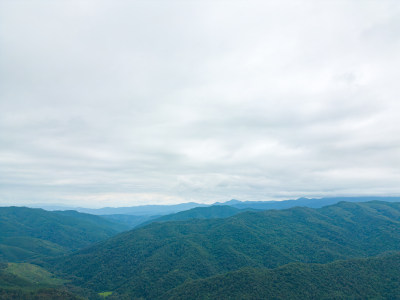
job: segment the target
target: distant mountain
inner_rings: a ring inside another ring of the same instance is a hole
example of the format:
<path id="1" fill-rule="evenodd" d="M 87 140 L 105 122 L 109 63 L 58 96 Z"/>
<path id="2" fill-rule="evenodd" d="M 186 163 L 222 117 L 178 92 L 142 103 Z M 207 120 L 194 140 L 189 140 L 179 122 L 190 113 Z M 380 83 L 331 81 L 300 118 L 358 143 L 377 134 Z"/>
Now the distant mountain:
<path id="1" fill-rule="evenodd" d="M 0 207 L 0 261 L 5 261 L 16 262 L 23 261 L 50 256 L 56 256 L 62 254 L 88 246 L 93 243 L 106 239 L 126 229 L 126 227 L 109 221 L 97 216 L 79 213 L 74 211 L 52 212 L 46 211 L 42 209 L 35 209 L 23 207 Z"/>
<path id="2" fill-rule="evenodd" d="M 311 264 L 295 263 L 274 269 L 267 269 L 245 268 L 225 274 L 187 282 L 163 295 L 160 299 L 172 299 L 176 300 L 197 299 L 288 299 L 399 299 L 400 291 L 400 253 L 383 257 L 363 259 L 353 259 L 345 261 L 338 261 L 324 265 L 318 264 Z"/>
<path id="3" fill-rule="evenodd" d="M 338 197 L 316 198 L 299 198 L 295 200 L 271 201 L 243 201 L 233 200 L 221 204 L 229 205 L 233 207 L 242 209 L 245 208 L 250 208 L 262 210 L 271 209 L 285 209 L 294 207 L 299 206 L 303 207 L 318 208 L 338 203 L 342 201 L 349 202 L 358 202 L 377 201 L 396 202 L 400 202 L 400 197 L 385 197 L 367 196 L 362 197 Z M 218 206 L 222 203 L 216 203 Z"/>
<path id="4" fill-rule="evenodd" d="M 159 216 L 176 213 L 182 211 L 188 210 L 197 207 L 206 207 L 214 205 L 226 205 L 241 209 L 250 208 L 259 210 L 274 209 L 284 209 L 299 206 L 318 208 L 337 203 L 341 201 L 352 202 L 363 202 L 377 200 L 377 201 L 396 202 L 400 202 L 400 197 L 385 197 L 368 196 L 364 197 L 341 197 L 319 198 L 301 198 L 294 200 L 270 201 L 241 201 L 234 199 L 224 202 L 217 202 L 210 205 L 192 202 L 173 205 L 150 205 L 126 207 L 107 207 L 98 209 L 94 209 L 79 207 L 63 207 L 59 205 L 40 205 L 41 208 L 52 211 L 55 210 L 74 210 L 79 212 L 97 215 L 134 215 L 135 217 L 144 216 L 151 218 L 155 216 Z"/>
<path id="5" fill-rule="evenodd" d="M 42 204 L 39 203 L 37 204 L 24 205 L 24 207 L 35 208 L 40 208 L 49 211 L 57 211 L 72 210 L 76 210 L 77 207 L 68 205 L 54 204 L 46 204 L 42 203 Z"/>
<path id="6" fill-rule="evenodd" d="M 190 209 L 196 207 L 208 206 L 208 205 L 191 202 L 187 203 L 183 203 L 174 205 L 146 205 L 142 206 L 122 207 L 107 207 L 98 209 L 80 208 L 76 208 L 77 211 L 97 215 L 101 215 L 120 214 L 141 216 L 145 215 L 149 216 L 160 215 L 164 215 L 174 213 L 181 211 Z"/>
<path id="7" fill-rule="evenodd" d="M 240 209 L 226 205 L 214 205 L 207 207 L 198 207 L 188 210 L 155 218 L 140 224 L 140 226 L 144 226 L 150 223 L 155 222 L 180 221 L 183 221 L 193 219 L 201 219 L 222 218 L 226 218 L 248 210 L 249 209 Z"/>
<path id="8" fill-rule="evenodd" d="M 165 215 L 160 217 L 148 217 L 150 220 L 135 223 L 135 227 L 140 226 L 144 226 L 153 222 L 178 221 L 193 219 L 223 218 L 232 216 L 238 213 L 250 210 L 284 209 L 300 206 L 301 207 L 320 208 L 324 206 L 335 204 L 341 201 L 354 202 L 363 202 L 377 200 L 377 201 L 398 202 L 400 201 L 400 197 L 374 197 L 347 197 L 325 198 L 300 198 L 296 200 L 272 201 L 241 201 L 233 199 L 226 202 L 217 202 L 209 206 L 198 207 L 172 214 Z"/>
<path id="9" fill-rule="evenodd" d="M 130 299 L 134 298 L 155 299 L 163 299 L 175 288 L 191 281 L 239 270 L 245 267 L 258 268 L 275 268 L 292 262 L 313 263 L 327 263 L 335 260 L 378 255 L 390 251 L 400 251 L 400 203 L 393 203 L 374 201 L 365 203 L 357 203 L 341 202 L 337 204 L 317 209 L 299 207 L 283 210 L 269 210 L 258 212 L 245 212 L 223 219 L 193 220 L 178 222 L 153 223 L 145 227 L 120 234 L 110 239 L 79 251 L 72 255 L 49 261 L 47 267 L 62 273 L 75 284 L 99 292 L 112 290 L 114 299 Z"/>
<path id="10" fill-rule="evenodd" d="M 234 199 L 224 202 L 216 202 L 212 205 L 224 205 L 233 206 L 238 205 L 244 202 Z M 249 200 L 248 202 L 250 202 Z"/>

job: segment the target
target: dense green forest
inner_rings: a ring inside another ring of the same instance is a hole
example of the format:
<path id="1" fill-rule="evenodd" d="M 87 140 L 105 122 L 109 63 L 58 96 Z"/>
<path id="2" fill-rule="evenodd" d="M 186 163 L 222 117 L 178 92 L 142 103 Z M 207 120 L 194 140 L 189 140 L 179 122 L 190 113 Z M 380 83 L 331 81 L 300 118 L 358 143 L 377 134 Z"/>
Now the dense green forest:
<path id="1" fill-rule="evenodd" d="M 400 299 L 400 253 L 379 258 L 355 259 L 324 264 L 315 264 L 293 263 L 272 270 L 263 268 L 243 268 L 239 270 L 216 276 L 187 282 L 159 297 L 161 299 L 273 299 Z"/>
<path id="2" fill-rule="evenodd" d="M 126 295 L 132 298 L 155 299 L 191 280 L 196 280 L 246 268 L 275 268 L 292 262 L 313 263 L 327 263 L 336 260 L 378 255 L 390 251 L 400 251 L 400 203 L 389 203 L 375 201 L 366 203 L 352 203 L 342 202 L 331 206 L 315 209 L 298 207 L 285 210 L 272 210 L 257 212 L 246 212 L 224 219 L 215 219 L 180 221 L 150 224 L 142 228 L 126 232 L 69 256 L 48 261 L 44 266 L 71 280 L 74 284 L 97 292 L 112 291 L 114 295 Z"/>
<path id="3" fill-rule="evenodd" d="M 94 243 L 108 238 L 122 231 L 128 228 L 120 224 L 117 224 L 97 216 L 70 211 L 51 212 L 40 209 L 35 209 L 23 207 L 0 207 L 0 261 L 14 262 L 27 261 L 34 259 L 60 255 L 88 246 Z"/>

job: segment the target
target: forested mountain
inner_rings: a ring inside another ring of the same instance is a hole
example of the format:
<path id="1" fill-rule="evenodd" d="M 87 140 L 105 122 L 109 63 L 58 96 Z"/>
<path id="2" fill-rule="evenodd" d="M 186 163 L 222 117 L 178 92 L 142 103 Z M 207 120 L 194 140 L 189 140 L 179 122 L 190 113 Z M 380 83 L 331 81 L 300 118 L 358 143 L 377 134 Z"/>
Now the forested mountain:
<path id="1" fill-rule="evenodd" d="M 400 197 L 388 197 L 366 196 L 361 197 L 336 197 L 314 198 L 299 198 L 295 200 L 271 201 L 245 201 L 231 200 L 227 202 L 220 204 L 228 205 L 239 209 L 250 208 L 261 210 L 274 209 L 285 209 L 295 207 L 297 206 L 313 208 L 319 208 L 330 205 L 345 201 L 346 202 L 362 202 L 375 201 L 396 202 L 400 202 Z"/>
<path id="2" fill-rule="evenodd" d="M 130 229 L 132 229 L 136 227 L 145 223 L 151 223 L 151 221 L 161 217 L 157 215 L 153 216 L 142 215 L 144 216 L 139 215 L 139 216 L 134 215 L 118 214 L 112 214 L 110 215 L 101 215 L 101 217 L 110 221 L 113 222 L 120 224 L 129 228 Z"/>
<path id="3" fill-rule="evenodd" d="M 53 213 L 78 219 L 86 223 L 90 223 L 90 222 L 101 228 L 110 229 L 111 229 L 117 232 L 121 232 L 130 229 L 128 225 L 125 225 L 119 222 L 116 222 L 110 219 L 106 218 L 102 216 L 93 215 L 91 214 L 78 212 L 74 210 L 67 210 L 63 211 L 53 211 Z"/>
<path id="4" fill-rule="evenodd" d="M 238 209 L 230 206 L 222 205 L 215 205 L 207 207 L 201 207 L 193 208 L 189 210 L 183 211 L 173 214 L 171 214 L 152 219 L 139 225 L 143 226 L 154 222 L 180 221 L 194 219 L 203 219 L 222 218 L 226 218 L 248 210 L 249 209 Z"/>
<path id="5" fill-rule="evenodd" d="M 108 238 L 125 229 L 126 227 L 92 215 L 78 213 L 73 211 L 57 212 L 51 212 L 40 209 L 35 209 L 23 207 L 0 207 L 0 261 L 16 262 L 51 256 L 61 255 L 70 251 L 85 247 L 91 244 Z"/>
<path id="6" fill-rule="evenodd" d="M 157 299 L 186 282 L 241 269 L 245 267 L 260 268 L 275 268 L 292 262 L 315 263 L 326 263 L 336 260 L 377 255 L 389 251 L 400 251 L 400 203 L 389 203 L 374 201 L 366 203 L 353 203 L 343 202 L 319 209 L 303 208 L 298 207 L 285 210 L 273 210 L 257 212 L 246 212 L 224 219 L 213 219 L 158 223 L 153 223 L 145 227 L 127 232 L 66 257 L 49 262 L 47 266 L 73 280 L 74 284 L 98 291 L 112 291 L 115 297 Z"/>
<path id="7" fill-rule="evenodd" d="M 97 209 L 82 208 L 78 208 L 74 209 L 80 212 L 88 213 L 96 215 L 101 215 L 120 214 L 141 216 L 164 215 L 186 210 L 196 207 L 206 206 L 208 205 L 192 202 L 185 203 L 170 205 L 149 205 L 126 207 L 108 207 Z"/>
<path id="8" fill-rule="evenodd" d="M 257 268 L 245 268 L 212 277 L 187 282 L 161 296 L 161 299 L 190 300 L 203 299 L 314 299 L 400 299 L 400 253 L 383 257 L 363 259 L 354 259 L 323 264 L 315 264 L 293 263 L 275 269 Z"/>
<path id="9" fill-rule="evenodd" d="M 213 204 L 205 204 L 192 202 L 170 205 L 147 205 L 127 207 L 106 207 L 98 209 L 94 209 L 79 207 L 73 207 L 51 206 L 46 205 L 38 206 L 44 209 L 52 211 L 57 210 L 74 210 L 80 212 L 103 216 L 110 215 L 131 215 L 135 218 L 142 217 L 148 217 L 159 216 L 176 213 L 198 207 L 222 206 L 229 206 L 241 209 L 255 209 L 259 210 L 276 209 L 285 209 L 300 206 L 315 208 L 320 208 L 324 206 L 335 204 L 342 201 L 351 202 L 383 201 L 388 202 L 400 202 L 400 197 L 362 196 L 364 197 L 336 197 L 314 198 L 301 198 L 290 200 L 254 201 L 241 201 L 233 199 L 225 202 L 217 202 Z"/>

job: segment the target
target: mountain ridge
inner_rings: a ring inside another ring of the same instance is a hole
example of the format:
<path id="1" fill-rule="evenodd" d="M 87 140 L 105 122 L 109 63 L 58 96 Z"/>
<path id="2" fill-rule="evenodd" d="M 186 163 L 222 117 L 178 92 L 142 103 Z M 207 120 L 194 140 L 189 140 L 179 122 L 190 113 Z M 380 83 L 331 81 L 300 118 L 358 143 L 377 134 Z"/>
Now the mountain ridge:
<path id="1" fill-rule="evenodd" d="M 190 202 L 168 205 L 145 205 L 122 207 L 106 207 L 94 209 L 95 208 L 76 207 L 55 205 L 40 205 L 39 207 L 49 211 L 58 210 L 74 210 L 79 212 L 97 215 L 108 215 L 112 214 L 135 215 L 141 216 L 158 215 L 164 215 L 178 212 L 198 207 L 207 207 L 215 205 L 227 205 L 238 208 L 271 209 L 283 209 L 298 206 L 303 206 L 317 208 L 337 203 L 341 201 L 354 202 L 363 202 L 376 200 L 390 202 L 400 202 L 400 197 L 392 196 L 352 196 L 350 197 L 345 196 L 341 197 L 333 197 L 311 198 L 303 197 L 295 199 L 283 200 L 249 201 L 243 201 L 232 199 L 225 202 L 216 202 L 212 204 L 206 204 L 202 203 Z M 32 206 L 32 208 L 38 208 L 37 206 Z"/>

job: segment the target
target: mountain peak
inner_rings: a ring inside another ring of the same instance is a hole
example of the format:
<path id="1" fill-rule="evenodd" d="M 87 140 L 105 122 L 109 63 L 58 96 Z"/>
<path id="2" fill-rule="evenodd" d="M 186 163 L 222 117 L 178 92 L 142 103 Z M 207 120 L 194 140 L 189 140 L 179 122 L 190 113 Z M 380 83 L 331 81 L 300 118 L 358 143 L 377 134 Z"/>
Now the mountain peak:
<path id="1" fill-rule="evenodd" d="M 235 199 L 231 199 L 231 200 L 224 202 L 216 202 L 212 205 L 233 205 L 241 203 L 241 201 Z"/>

